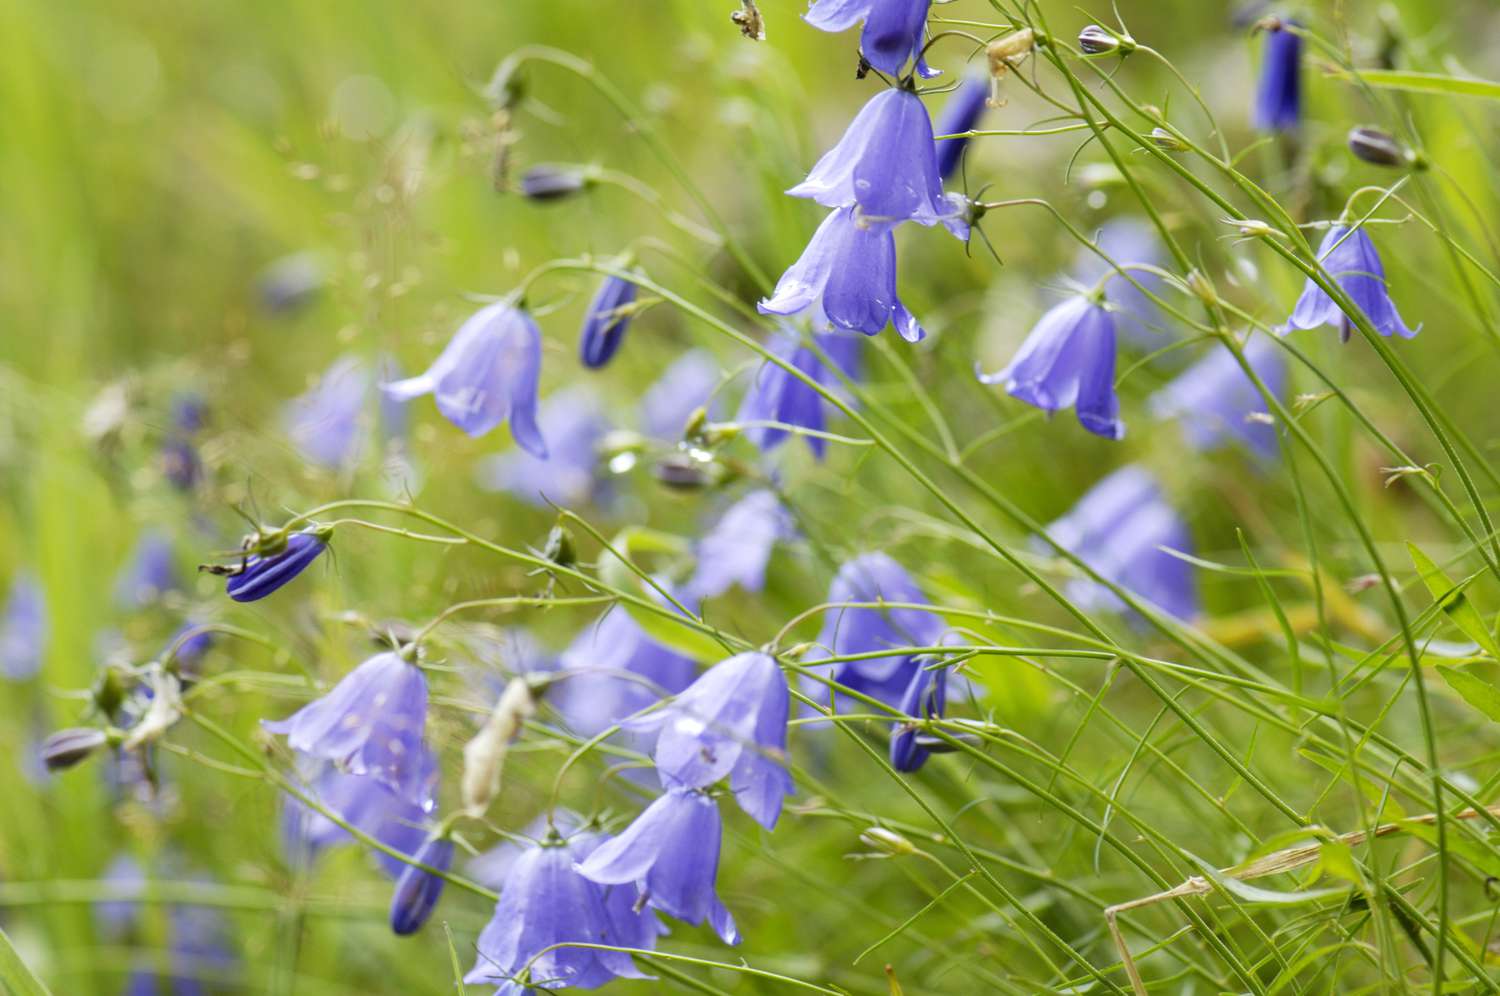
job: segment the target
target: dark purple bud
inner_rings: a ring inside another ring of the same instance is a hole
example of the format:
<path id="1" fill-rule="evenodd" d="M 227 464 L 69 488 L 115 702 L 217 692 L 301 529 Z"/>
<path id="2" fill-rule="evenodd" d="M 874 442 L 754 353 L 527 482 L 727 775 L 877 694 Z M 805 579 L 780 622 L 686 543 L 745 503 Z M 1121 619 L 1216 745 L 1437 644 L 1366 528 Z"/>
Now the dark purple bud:
<path id="1" fill-rule="evenodd" d="M 1118 52 L 1122 56 L 1131 54 L 1137 46 L 1134 40 L 1127 36 L 1119 35 L 1097 24 L 1091 24 L 1082 29 L 1078 37 L 1079 46 L 1085 55 L 1104 55 Z"/>
<path id="2" fill-rule="evenodd" d="M 653 475 L 661 484 L 674 490 L 693 491 L 708 487 L 713 481 L 706 464 L 685 455 L 671 455 L 660 460 L 653 466 Z"/>
<path id="3" fill-rule="evenodd" d="M 393 895 L 390 910 L 390 924 L 395 935 L 404 936 L 417 932 L 429 918 L 441 895 L 446 880 L 413 865 L 407 865 L 398 879 Z M 450 839 L 440 838 L 429 838 L 413 856 L 415 860 L 443 872 L 448 871 L 454 852 L 454 844 Z"/>
<path id="4" fill-rule="evenodd" d="M 1397 167 L 1408 164 L 1412 159 L 1411 154 L 1392 136 L 1375 128 L 1365 127 L 1355 127 L 1349 132 L 1347 142 L 1351 153 L 1361 160 L 1378 166 Z"/>
<path id="5" fill-rule="evenodd" d="M 622 342 L 632 316 L 630 306 L 636 301 L 637 286 L 629 280 L 610 276 L 600 287 L 590 305 L 581 331 L 580 348 L 581 360 L 586 367 L 597 369 L 606 365 L 617 351 Z"/>
<path id="6" fill-rule="evenodd" d="M 83 761 L 108 742 L 108 736 L 101 730 L 90 728 L 69 728 L 52 733 L 43 740 L 40 750 L 43 762 L 49 771 L 58 771 L 70 768 Z"/>
<path id="7" fill-rule="evenodd" d="M 269 595 L 293 579 L 311 564 L 326 549 L 326 538 L 318 533 L 303 532 L 290 535 L 282 552 L 266 557 L 258 555 L 249 557 L 242 571 L 231 576 L 227 582 L 226 591 L 231 598 L 240 602 L 256 601 Z"/>
<path id="8" fill-rule="evenodd" d="M 547 202 L 565 199 L 586 189 L 589 185 L 589 180 L 583 172 L 575 168 L 543 165 L 534 167 L 521 176 L 519 185 L 520 193 L 528 199 L 539 202 Z"/>

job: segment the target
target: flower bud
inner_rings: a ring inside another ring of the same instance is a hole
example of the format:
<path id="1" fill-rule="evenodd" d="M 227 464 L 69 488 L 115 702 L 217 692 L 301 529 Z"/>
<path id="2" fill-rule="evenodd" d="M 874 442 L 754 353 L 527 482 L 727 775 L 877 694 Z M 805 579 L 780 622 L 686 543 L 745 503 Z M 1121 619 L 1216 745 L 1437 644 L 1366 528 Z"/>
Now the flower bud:
<path id="1" fill-rule="evenodd" d="M 653 476 L 664 486 L 677 490 L 691 491 L 706 488 L 713 482 L 707 465 L 686 455 L 674 454 L 658 461 L 653 467 Z"/>
<path id="2" fill-rule="evenodd" d="M 1137 47 L 1135 40 L 1127 35 L 1121 35 L 1094 23 L 1082 29 L 1078 37 L 1078 43 L 1084 54 L 1090 56 L 1117 53 L 1123 56 L 1131 54 Z"/>
<path id="3" fill-rule="evenodd" d="M 499 789 L 503 767 L 510 742 L 517 735 L 526 719 L 534 714 L 535 705 L 525 678 L 515 677 L 506 686 L 484 726 L 464 747 L 464 765 L 461 786 L 464 812 L 472 817 L 481 819 Z"/>
<path id="4" fill-rule="evenodd" d="M 1149 134 L 1150 141 L 1159 148 L 1171 152 L 1179 152 L 1184 151 L 1189 147 L 1182 140 L 1164 128 L 1156 127 Z"/>
<path id="5" fill-rule="evenodd" d="M 1399 167 L 1411 163 L 1413 155 L 1392 136 L 1378 129 L 1362 126 L 1353 128 L 1349 133 L 1347 140 L 1348 148 L 1355 157 L 1374 165 L 1390 167 Z"/>
<path id="6" fill-rule="evenodd" d="M 429 918 L 441 895 L 446 880 L 414 865 L 407 865 L 398 879 L 392 898 L 390 910 L 390 924 L 394 933 L 400 936 L 407 936 L 419 930 Z M 451 864 L 454 852 L 454 843 L 446 837 L 433 837 L 426 840 L 413 857 L 417 861 L 446 873 Z"/>
<path id="7" fill-rule="evenodd" d="M 1222 302 L 1216 289 L 1210 280 L 1201 270 L 1194 269 L 1187 274 L 1186 282 L 1189 290 L 1205 304 L 1211 307 L 1216 307 Z"/>
<path id="8" fill-rule="evenodd" d="M 91 728 L 71 728 L 54 732 L 43 740 L 40 751 L 43 762 L 49 771 L 60 771 L 80 763 L 108 742 L 108 737 L 102 730 Z"/>
<path id="9" fill-rule="evenodd" d="M 577 561 L 575 544 L 570 530 L 558 522 L 549 532 L 542 554 L 552 563 L 565 567 L 572 567 Z"/>
<path id="10" fill-rule="evenodd" d="M 520 71 L 521 62 L 512 56 L 506 59 L 497 69 L 486 89 L 487 95 L 497 110 L 508 110 L 515 107 L 526 95 L 525 79 Z"/>
<path id="11" fill-rule="evenodd" d="M 530 168 L 519 180 L 519 192 L 525 197 L 536 202 L 543 203 L 566 199 L 585 190 L 591 183 L 583 171 L 575 168 L 543 165 Z"/>
<path id="12" fill-rule="evenodd" d="M 859 838 L 862 843 L 885 855 L 892 856 L 908 855 L 916 853 L 916 848 L 908 839 L 901 835 L 882 827 L 875 826 L 869 828 L 861 833 Z"/>
<path id="13" fill-rule="evenodd" d="M 230 576 L 225 591 L 234 601 L 245 602 L 254 601 L 268 596 L 292 580 L 317 559 L 326 548 L 327 530 L 294 533 L 274 543 L 267 543 L 258 553 L 247 558 L 242 569 Z M 225 573 L 221 568 L 215 573 Z"/>

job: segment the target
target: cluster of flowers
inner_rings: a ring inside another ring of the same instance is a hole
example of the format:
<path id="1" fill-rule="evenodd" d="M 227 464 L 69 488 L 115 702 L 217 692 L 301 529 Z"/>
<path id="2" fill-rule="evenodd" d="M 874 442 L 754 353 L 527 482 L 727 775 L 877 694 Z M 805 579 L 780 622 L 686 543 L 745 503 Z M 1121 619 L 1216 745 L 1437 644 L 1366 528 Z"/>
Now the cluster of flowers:
<path id="1" fill-rule="evenodd" d="M 501 890 L 493 918 L 478 940 L 479 959 L 466 981 L 517 996 L 529 988 L 596 987 L 615 977 L 642 978 L 628 952 L 653 950 L 667 917 L 710 926 L 727 943 L 738 943 L 738 929 L 716 890 L 725 795 L 769 831 L 794 787 L 786 754 L 791 695 L 784 667 L 800 672 L 799 694 L 830 709 L 865 700 L 891 711 L 890 764 L 911 773 L 954 742 L 939 721 L 968 682 L 955 673 L 963 642 L 900 564 L 882 552 L 844 562 L 828 591 L 829 610 L 814 648 L 793 663 L 759 651 L 737 654 L 700 673 L 697 662 L 658 642 L 619 606 L 588 627 L 556 662 L 538 660 L 530 670 L 559 672 L 537 682 L 572 728 L 588 737 L 616 734 L 652 757 L 662 794 L 619 833 L 556 810 L 519 845 L 504 845 L 474 863 L 476 876 Z M 986 107 L 987 82 L 971 78 L 957 85 L 936 134 L 916 81 L 936 75 L 923 61 L 929 0 L 815 0 L 805 19 L 826 32 L 862 26 L 861 58 L 895 81 L 865 105 L 840 139 L 789 192 L 830 212 L 758 310 L 783 322 L 743 401 L 737 422 L 763 452 L 800 430 L 814 457 L 823 458 L 828 400 L 791 369 L 837 396 L 860 375 L 859 339 L 893 326 L 910 343 L 926 334 L 897 294 L 894 230 L 905 222 L 943 226 L 962 241 L 984 209 L 943 188 L 962 165 L 966 139 Z M 367 411 L 378 384 L 380 435 L 390 443 L 404 437 L 406 402 L 430 393 L 443 417 L 475 438 L 506 422 L 520 451 L 485 461 L 479 480 L 532 501 L 597 499 L 596 449 L 610 426 L 588 394 L 569 390 L 540 402 L 541 332 L 517 298 L 490 303 L 466 320 L 425 373 L 399 380 L 393 366 L 343 358 L 287 410 L 287 433 L 309 461 L 334 469 L 348 465 L 369 433 Z M 375 844 L 382 867 L 394 880 L 389 923 L 398 935 L 420 930 L 440 899 L 455 853 L 452 822 L 437 813 L 438 764 L 427 739 L 428 685 L 414 646 L 377 653 L 288 719 L 263 723 L 298 755 L 298 784 L 286 814 L 286 837 L 306 857 L 354 836 Z M 1101 233 L 1076 272 L 1097 287 L 1057 304 L 1038 321 L 1009 365 L 981 379 L 1048 413 L 1072 407 L 1086 431 L 1115 440 L 1124 435 L 1114 383 L 1117 332 L 1140 330 L 1163 283 L 1149 236 L 1127 224 Z M 1070 582 L 1068 596 L 1082 606 L 1119 610 L 1121 590 L 1181 620 L 1198 612 L 1187 529 L 1148 470 L 1132 464 L 1105 477 L 1037 539 L 1038 548 L 1065 550 L 1096 575 Z M 1188 368 L 1149 399 L 1153 415 L 1181 420 L 1191 444 L 1202 450 L 1237 443 L 1266 461 L 1278 452 L 1272 418 L 1234 351 L 1222 350 Z M 774 546 L 797 536 L 790 515 L 772 491 L 757 489 L 731 505 L 695 547 L 696 570 L 677 595 L 691 607 L 734 588 L 760 592 Z M 1389 298 L 1382 264 L 1364 227 L 1335 224 L 1318 249 L 1320 262 L 1379 333 L 1413 336 Z M 328 548 L 329 528 L 260 534 L 227 581 L 227 595 L 243 603 L 266 598 L 305 571 Z M 712 405 L 719 374 L 705 354 L 682 356 L 643 399 L 640 427 L 653 439 L 678 437 L 694 410 Z M 1300 40 L 1295 23 L 1274 24 L 1255 110 L 1259 126 L 1283 131 L 1300 121 Z M 45 611 L 39 586 L 24 575 L 15 581 L 0 623 L 0 670 L 13 679 L 34 675 L 43 653 Z M 633 274 L 605 278 L 585 313 L 579 358 L 590 369 L 609 364 L 641 304 Z M 120 583 L 121 601 L 143 603 L 172 585 L 170 545 L 148 536 Z M 201 411 L 183 409 L 162 449 L 168 478 L 186 490 L 202 473 L 192 439 L 202 426 Z M 1318 282 L 1310 277 L 1285 327 L 1306 329 L 1334 323 L 1348 339 L 1351 319 Z M 1272 398 L 1285 392 L 1286 370 L 1275 341 L 1261 334 L 1241 346 L 1245 362 Z M 105 741 L 68 731 L 52 748 L 56 768 L 73 764 Z M 148 688 L 114 718 L 126 727 L 142 725 L 167 699 Z M 206 648 L 208 634 L 182 631 L 172 645 L 179 661 Z M 519 712 L 496 729 L 515 736 Z"/>

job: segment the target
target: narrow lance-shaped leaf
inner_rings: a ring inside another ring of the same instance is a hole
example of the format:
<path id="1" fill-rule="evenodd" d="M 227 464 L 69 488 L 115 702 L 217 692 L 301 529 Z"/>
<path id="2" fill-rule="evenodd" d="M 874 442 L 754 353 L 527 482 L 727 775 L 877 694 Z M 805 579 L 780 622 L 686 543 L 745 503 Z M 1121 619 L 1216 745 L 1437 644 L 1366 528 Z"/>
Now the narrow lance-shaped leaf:
<path id="1" fill-rule="evenodd" d="M 1464 591 L 1471 579 L 1454 585 L 1436 564 L 1413 544 L 1407 543 L 1409 554 L 1423 582 L 1448 617 L 1464 634 L 1477 643 L 1484 652 L 1493 658 L 1500 659 L 1500 647 L 1478 611 L 1468 599 Z"/>
<path id="2" fill-rule="evenodd" d="M 1482 712 L 1492 720 L 1500 722 L 1500 690 L 1491 682 L 1471 672 L 1454 667 L 1438 667 L 1438 672 L 1452 689 L 1470 705 Z"/>

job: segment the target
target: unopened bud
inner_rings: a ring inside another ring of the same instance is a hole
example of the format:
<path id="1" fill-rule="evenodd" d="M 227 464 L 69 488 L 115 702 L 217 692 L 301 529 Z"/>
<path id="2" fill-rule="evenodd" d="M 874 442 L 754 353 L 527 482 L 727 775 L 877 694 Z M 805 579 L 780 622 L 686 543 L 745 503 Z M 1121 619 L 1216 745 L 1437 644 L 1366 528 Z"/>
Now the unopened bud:
<path id="1" fill-rule="evenodd" d="M 1380 166 L 1399 167 L 1410 163 L 1413 157 L 1393 136 L 1374 128 L 1366 127 L 1355 127 L 1349 132 L 1347 140 L 1348 147 L 1352 154 L 1365 162 Z"/>
<path id="2" fill-rule="evenodd" d="M 1217 306 L 1221 301 L 1213 284 L 1200 270 L 1194 269 L 1188 273 L 1186 280 L 1189 290 L 1202 301 L 1209 306 Z"/>
<path id="3" fill-rule="evenodd" d="M 660 460 L 653 466 L 653 476 L 664 486 L 677 490 L 699 490 L 707 487 L 713 483 L 713 476 L 710 472 L 709 465 L 685 455 L 671 455 Z"/>
<path id="4" fill-rule="evenodd" d="M 525 81 L 520 71 L 521 61 L 508 57 L 497 69 L 487 88 L 487 94 L 492 103 L 497 109 L 508 110 L 516 106 L 526 95 Z"/>
<path id="5" fill-rule="evenodd" d="M 566 199 L 587 189 L 590 182 L 583 170 L 575 168 L 543 165 L 530 168 L 519 180 L 519 192 L 530 200 L 543 203 Z"/>
<path id="6" fill-rule="evenodd" d="M 43 740 L 40 751 L 43 762 L 49 771 L 58 771 L 70 768 L 84 760 L 108 742 L 108 737 L 102 730 L 90 728 L 69 728 L 52 733 Z"/>
<path id="7" fill-rule="evenodd" d="M 1265 221 L 1256 219 L 1240 219 L 1238 220 L 1228 220 L 1229 224 L 1234 224 L 1241 235 L 1250 238 L 1269 238 L 1275 234 L 1275 230 Z"/>
<path id="8" fill-rule="evenodd" d="M 908 839 L 901 835 L 882 827 L 875 826 L 869 828 L 860 834 L 859 838 L 862 843 L 885 855 L 898 856 L 916 853 L 916 848 Z"/>
<path id="9" fill-rule="evenodd" d="M 484 726 L 464 747 L 464 763 L 461 787 L 464 812 L 475 819 L 482 817 L 499 791 L 505 758 L 511 741 L 519 732 L 524 722 L 534 714 L 535 706 L 529 686 L 524 678 L 514 677 L 506 686 Z"/>
<path id="10" fill-rule="evenodd" d="M 1186 143 L 1169 131 L 1160 127 L 1155 127 L 1149 134 L 1150 141 L 1157 147 L 1166 151 L 1175 152 L 1185 151 L 1188 147 Z"/>
<path id="11" fill-rule="evenodd" d="M 399 936 L 407 936 L 418 931 L 429 918 L 442 893 L 445 879 L 413 865 L 406 865 L 399 877 L 393 893 L 390 911 L 390 924 L 393 932 Z M 451 865 L 454 852 L 454 842 L 446 837 L 429 837 L 413 856 L 416 861 L 445 873 Z"/>
<path id="12" fill-rule="evenodd" d="M 689 415 L 683 431 L 684 438 L 694 438 L 700 434 L 708 419 L 707 408 L 701 405 L 694 409 Z"/>
<path id="13" fill-rule="evenodd" d="M 1104 55 L 1118 52 L 1122 57 L 1131 54 L 1137 47 L 1135 40 L 1127 35 L 1117 34 L 1097 24 L 1091 24 L 1082 29 L 1078 37 L 1079 46 L 1085 55 Z"/>
<path id="14" fill-rule="evenodd" d="M 544 548 L 543 554 L 549 561 L 560 566 L 569 567 L 573 566 L 577 561 L 575 544 L 570 530 L 559 522 L 550 529 Z"/>

